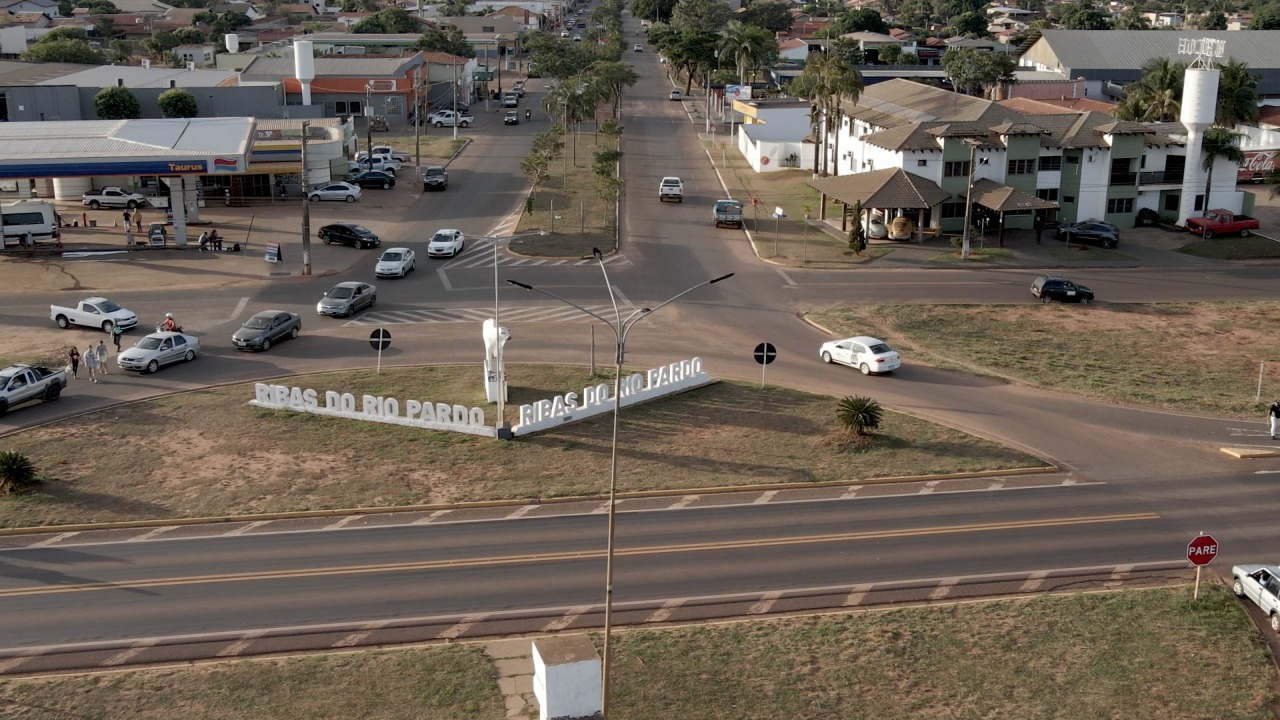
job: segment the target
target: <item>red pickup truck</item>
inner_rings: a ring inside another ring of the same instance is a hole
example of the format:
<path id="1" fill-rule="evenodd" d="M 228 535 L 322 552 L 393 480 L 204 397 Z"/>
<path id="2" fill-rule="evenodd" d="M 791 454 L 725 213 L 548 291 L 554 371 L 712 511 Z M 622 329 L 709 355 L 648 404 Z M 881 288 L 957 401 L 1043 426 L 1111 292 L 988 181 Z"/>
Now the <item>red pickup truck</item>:
<path id="1" fill-rule="evenodd" d="M 1236 214 L 1224 209 L 1208 211 L 1203 217 L 1192 217 L 1187 220 L 1186 226 L 1189 231 L 1201 235 L 1204 239 L 1209 239 L 1217 235 L 1239 234 L 1243 237 L 1249 236 L 1252 230 L 1259 229 L 1260 224 L 1257 219 L 1249 216 Z"/>

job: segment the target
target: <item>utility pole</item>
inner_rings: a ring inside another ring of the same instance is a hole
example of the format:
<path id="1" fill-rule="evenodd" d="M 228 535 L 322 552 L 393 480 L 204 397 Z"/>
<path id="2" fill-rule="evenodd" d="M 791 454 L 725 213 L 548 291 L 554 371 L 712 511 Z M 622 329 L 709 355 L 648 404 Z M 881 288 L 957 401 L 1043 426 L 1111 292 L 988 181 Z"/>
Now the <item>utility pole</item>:
<path id="1" fill-rule="evenodd" d="M 457 120 L 458 114 L 458 63 L 452 64 L 453 72 L 453 84 L 452 91 L 453 109 L 455 121 L 453 127 L 453 138 L 456 142 L 458 138 L 458 124 Z"/>
<path id="2" fill-rule="evenodd" d="M 303 269 L 302 275 L 307 276 L 311 275 L 310 221 L 309 212 L 309 189 L 307 165 L 308 156 L 307 149 L 307 142 L 310 123 L 306 121 L 302 122 L 301 154 L 302 224 Z"/>
<path id="3" fill-rule="evenodd" d="M 414 102 L 413 115 L 415 126 L 415 165 L 421 167 L 420 148 L 420 129 L 423 118 L 421 117 L 422 107 L 420 93 L 421 86 L 419 76 L 420 66 L 414 69 Z"/>
<path id="4" fill-rule="evenodd" d="M 975 138 L 968 138 L 964 141 L 970 145 L 970 154 L 968 178 L 968 188 L 966 192 L 966 203 L 962 241 L 961 259 L 967 261 L 970 257 L 972 208 L 972 192 L 974 180 L 977 147 L 979 141 Z"/>

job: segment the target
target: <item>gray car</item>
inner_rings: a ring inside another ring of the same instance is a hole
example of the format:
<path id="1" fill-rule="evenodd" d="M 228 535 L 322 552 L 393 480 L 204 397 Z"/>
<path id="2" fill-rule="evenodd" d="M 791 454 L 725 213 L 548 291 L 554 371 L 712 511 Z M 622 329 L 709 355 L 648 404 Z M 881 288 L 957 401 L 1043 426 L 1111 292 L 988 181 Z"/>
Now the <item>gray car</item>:
<path id="1" fill-rule="evenodd" d="M 333 316 L 351 316 L 365 307 L 373 307 L 376 302 L 376 287 L 363 282 L 343 282 L 335 286 L 327 292 L 317 305 L 317 314 Z"/>
<path id="2" fill-rule="evenodd" d="M 287 311 L 267 310 L 258 313 L 247 320 L 242 327 L 233 334 L 232 341 L 237 348 L 244 350 L 269 350 L 273 343 L 286 339 L 298 338 L 301 328 L 301 321 L 298 315 Z"/>

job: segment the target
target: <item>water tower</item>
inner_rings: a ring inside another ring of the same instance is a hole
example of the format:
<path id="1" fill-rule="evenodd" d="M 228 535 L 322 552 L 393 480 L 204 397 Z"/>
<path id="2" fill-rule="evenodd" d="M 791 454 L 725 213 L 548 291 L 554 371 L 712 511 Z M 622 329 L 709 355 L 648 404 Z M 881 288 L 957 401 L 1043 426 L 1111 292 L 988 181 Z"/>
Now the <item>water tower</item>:
<path id="1" fill-rule="evenodd" d="M 225 47 L 228 53 L 234 54 L 239 52 L 239 36 L 235 33 L 229 33 L 224 36 Z"/>
<path id="2" fill-rule="evenodd" d="M 1195 56 L 1185 72 L 1181 106 L 1180 121 L 1187 128 L 1186 163 L 1179 204 L 1179 224 L 1210 209 L 1209 198 L 1205 196 L 1203 207 L 1196 211 L 1195 198 L 1204 188 L 1206 174 L 1203 168 L 1203 141 L 1205 131 L 1215 123 L 1220 71 L 1213 67 L 1213 61 L 1225 55 L 1225 41 L 1208 38 L 1179 38 L 1179 54 Z"/>
<path id="3" fill-rule="evenodd" d="M 311 105 L 311 83 L 315 76 L 313 42 L 309 40 L 294 40 L 294 55 L 295 77 L 301 85 L 302 105 L 307 106 Z"/>

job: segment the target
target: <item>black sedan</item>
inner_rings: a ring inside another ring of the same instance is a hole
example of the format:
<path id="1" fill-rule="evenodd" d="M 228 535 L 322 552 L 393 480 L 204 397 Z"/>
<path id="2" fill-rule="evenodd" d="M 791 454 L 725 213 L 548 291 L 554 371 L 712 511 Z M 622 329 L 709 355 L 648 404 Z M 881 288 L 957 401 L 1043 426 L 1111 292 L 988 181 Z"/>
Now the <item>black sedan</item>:
<path id="1" fill-rule="evenodd" d="M 375 170 L 371 170 L 347 175 L 343 178 L 347 182 L 357 185 L 362 188 L 366 188 L 389 189 L 395 186 L 396 182 L 395 177 L 386 172 Z"/>
<path id="2" fill-rule="evenodd" d="M 268 310 L 257 313 L 246 321 L 242 327 L 233 334 L 232 341 L 237 348 L 244 350 L 269 350 L 274 342 L 298 337 L 301 327 L 300 316 L 291 312 L 276 310 Z"/>
<path id="3" fill-rule="evenodd" d="M 1080 222 L 1060 225 L 1057 232 L 1059 238 L 1069 243 L 1089 244 L 1108 249 L 1117 248 L 1119 241 L 1119 229 L 1110 223 L 1096 220 L 1088 220 Z"/>
<path id="4" fill-rule="evenodd" d="M 319 230 L 318 237 L 326 244 L 335 243 L 349 245 L 360 249 L 380 246 L 381 242 L 379 236 L 363 226 L 351 223 L 340 223 L 322 226 Z"/>

